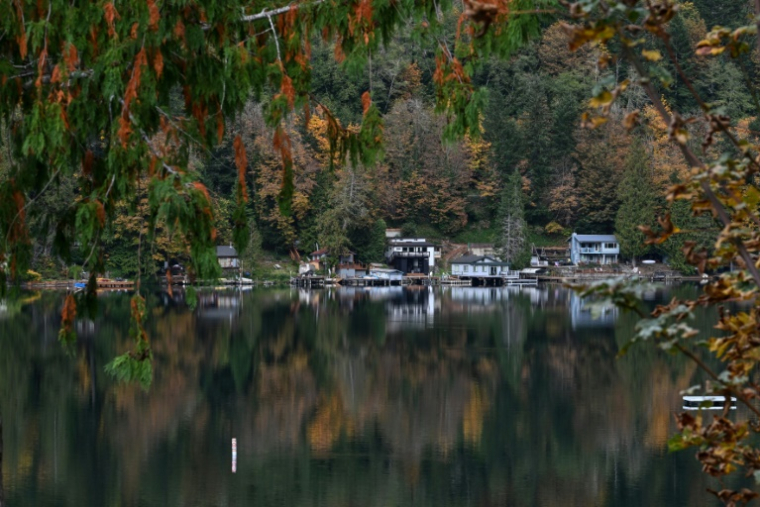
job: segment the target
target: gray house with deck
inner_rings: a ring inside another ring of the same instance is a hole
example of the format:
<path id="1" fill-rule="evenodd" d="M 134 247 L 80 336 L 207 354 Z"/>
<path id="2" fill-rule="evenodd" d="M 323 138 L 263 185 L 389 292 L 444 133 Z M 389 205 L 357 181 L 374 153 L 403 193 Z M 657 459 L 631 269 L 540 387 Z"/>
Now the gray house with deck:
<path id="1" fill-rule="evenodd" d="M 573 264 L 597 264 L 602 265 L 615 264 L 619 262 L 620 247 L 617 238 L 613 235 L 586 235 L 573 233 L 568 240 L 571 260 Z"/>

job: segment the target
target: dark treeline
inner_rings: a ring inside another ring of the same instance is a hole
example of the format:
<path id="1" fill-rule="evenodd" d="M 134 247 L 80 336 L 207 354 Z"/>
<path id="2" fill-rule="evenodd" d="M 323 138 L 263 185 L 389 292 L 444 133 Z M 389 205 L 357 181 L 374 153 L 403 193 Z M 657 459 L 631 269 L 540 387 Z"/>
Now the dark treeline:
<path id="1" fill-rule="evenodd" d="M 493 242 L 504 246 L 512 240 L 504 237 L 505 221 L 513 218 L 515 195 L 521 200 L 524 245 L 562 243 L 569 233 L 618 233 L 625 258 L 653 255 L 665 257 L 677 268 L 686 268 L 680 248 L 687 239 L 705 240 L 715 225 L 710 217 L 692 217 L 687 203 L 667 203 L 664 190 L 682 179 L 688 169 L 669 139 L 668 126 L 660 121 L 628 67 L 615 59 L 615 47 L 586 48 L 571 53 L 561 20 L 545 18 L 541 36 L 505 61 L 492 61 L 475 79 L 488 93 L 481 117 L 481 137 L 443 141 L 446 118 L 434 112 L 435 51 L 401 34 L 358 70 L 335 63 L 333 46 L 315 42 L 312 109 L 293 118 L 289 124 L 295 172 L 295 192 L 290 212 L 283 212 L 277 200 L 282 179 L 280 160 L 258 104 L 251 103 L 227 130 L 227 141 L 212 153 L 199 151 L 194 157 L 194 168 L 201 172 L 214 201 L 218 244 L 232 243 L 237 175 L 232 139 L 240 133 L 247 151 L 250 234 L 249 266 L 263 250 L 296 256 L 326 246 L 336 255 L 351 248 L 364 263 L 382 260 L 385 227 L 401 227 L 405 233 L 461 242 Z M 749 21 L 749 0 L 699 0 L 679 3 L 679 13 L 671 25 L 671 40 L 681 66 L 698 93 L 729 115 L 735 128 L 755 130 L 756 101 L 744 84 L 758 78 L 757 54 L 739 61 L 695 56 L 696 45 L 715 24 L 734 27 Z M 151 243 L 143 246 L 143 272 L 152 273 L 159 262 L 187 257 L 189 249 L 167 226 L 124 213 L 110 230 L 107 266 L 116 274 L 134 276 L 138 267 L 135 252 L 150 231 Z M 384 122 L 384 157 L 372 168 L 331 159 L 327 132 L 329 125 L 323 106 L 348 128 L 361 122 L 363 92 L 370 91 Z M 76 196 L 76 186 L 64 184 L 42 197 L 32 213 L 36 269 L 46 273 L 62 270 L 60 260 L 53 260 L 56 231 L 49 226 Z M 590 129 L 583 115 L 591 110 L 590 98 L 631 78 L 622 99 L 615 102 L 610 121 Z M 670 211 L 677 226 L 691 232 L 656 247 L 645 246 L 637 225 L 655 225 L 657 217 Z M 681 76 L 671 68 L 671 86 L 661 89 L 670 107 L 700 120 L 699 108 Z M 140 210 L 147 219 L 149 207 L 147 190 L 123 207 Z M 636 127 L 627 130 L 624 119 L 639 110 Z M 642 49 L 665 51 L 653 40 L 643 42 Z M 457 26 L 455 14 L 450 21 L 452 38 Z M 702 139 L 690 140 L 698 149 Z"/>

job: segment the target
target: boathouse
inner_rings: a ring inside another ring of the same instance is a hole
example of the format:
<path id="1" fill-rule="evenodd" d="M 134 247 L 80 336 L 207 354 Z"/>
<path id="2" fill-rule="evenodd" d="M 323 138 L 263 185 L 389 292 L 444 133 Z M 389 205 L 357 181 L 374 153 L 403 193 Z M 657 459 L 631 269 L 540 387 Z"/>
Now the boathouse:
<path id="1" fill-rule="evenodd" d="M 619 243 L 617 239 L 614 235 L 584 235 L 573 233 L 568 240 L 570 248 L 570 254 L 571 262 L 576 265 L 581 264 L 594 264 L 605 265 L 618 263 L 620 251 Z"/>
<path id="2" fill-rule="evenodd" d="M 236 249 L 232 245 L 228 246 L 216 246 L 216 254 L 219 265 L 225 273 L 240 270 L 240 260 Z"/>
<path id="3" fill-rule="evenodd" d="M 369 276 L 377 278 L 381 280 L 388 280 L 392 282 L 402 282 L 404 273 L 402 271 L 395 269 L 389 268 L 369 267 Z"/>
<path id="4" fill-rule="evenodd" d="M 393 238 L 389 240 L 388 247 L 386 251 L 386 258 L 387 264 L 400 271 L 406 274 L 411 273 L 429 275 L 435 270 L 435 260 L 441 257 L 441 247 L 423 238 Z"/>

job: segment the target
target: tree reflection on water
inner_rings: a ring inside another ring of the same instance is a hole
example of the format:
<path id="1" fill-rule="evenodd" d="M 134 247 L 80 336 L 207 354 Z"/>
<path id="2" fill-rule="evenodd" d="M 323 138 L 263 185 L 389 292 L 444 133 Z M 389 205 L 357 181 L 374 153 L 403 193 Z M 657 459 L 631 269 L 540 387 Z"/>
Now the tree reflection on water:
<path id="1" fill-rule="evenodd" d="M 681 406 L 679 392 L 699 379 L 687 361 L 642 348 L 621 361 L 614 357 L 630 336 L 634 319 L 601 310 L 601 320 L 590 319 L 591 305 L 558 286 L 527 289 L 423 288 L 346 289 L 313 291 L 198 291 L 196 309 L 189 310 L 182 292 L 149 294 L 147 327 L 154 353 L 154 381 L 149 393 L 134 385 L 117 384 L 103 373 L 104 364 L 129 348 L 129 294 L 102 295 L 101 315 L 88 326 L 73 358 L 55 344 L 61 296 L 48 293 L 0 320 L 0 413 L 6 414 L 5 486 L 10 505 L 204 505 L 208 504 L 367 505 L 706 505 L 702 477 L 689 455 L 664 455 L 673 412 Z M 237 438 L 237 474 L 230 474 L 230 439 Z"/>

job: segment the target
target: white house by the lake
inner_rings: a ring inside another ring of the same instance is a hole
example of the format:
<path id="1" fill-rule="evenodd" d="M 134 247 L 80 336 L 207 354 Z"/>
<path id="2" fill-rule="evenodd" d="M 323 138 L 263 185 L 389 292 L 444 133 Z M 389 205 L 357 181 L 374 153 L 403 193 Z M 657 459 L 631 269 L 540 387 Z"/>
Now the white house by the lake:
<path id="1" fill-rule="evenodd" d="M 441 247 L 423 238 L 391 238 L 388 243 L 388 247 L 386 253 L 386 260 L 389 265 L 396 269 L 405 273 L 419 273 L 427 275 L 433 272 L 435 265 L 435 260 L 441 257 Z"/>
<path id="2" fill-rule="evenodd" d="M 570 257 L 573 264 L 596 264 L 605 265 L 618 263 L 620 251 L 619 243 L 617 239 L 614 235 L 585 235 L 573 233 L 568 240 L 570 244 Z"/>
<path id="3" fill-rule="evenodd" d="M 466 255 L 451 261 L 451 274 L 463 278 L 499 278 L 510 274 L 509 265 L 494 257 L 488 256 Z"/>

